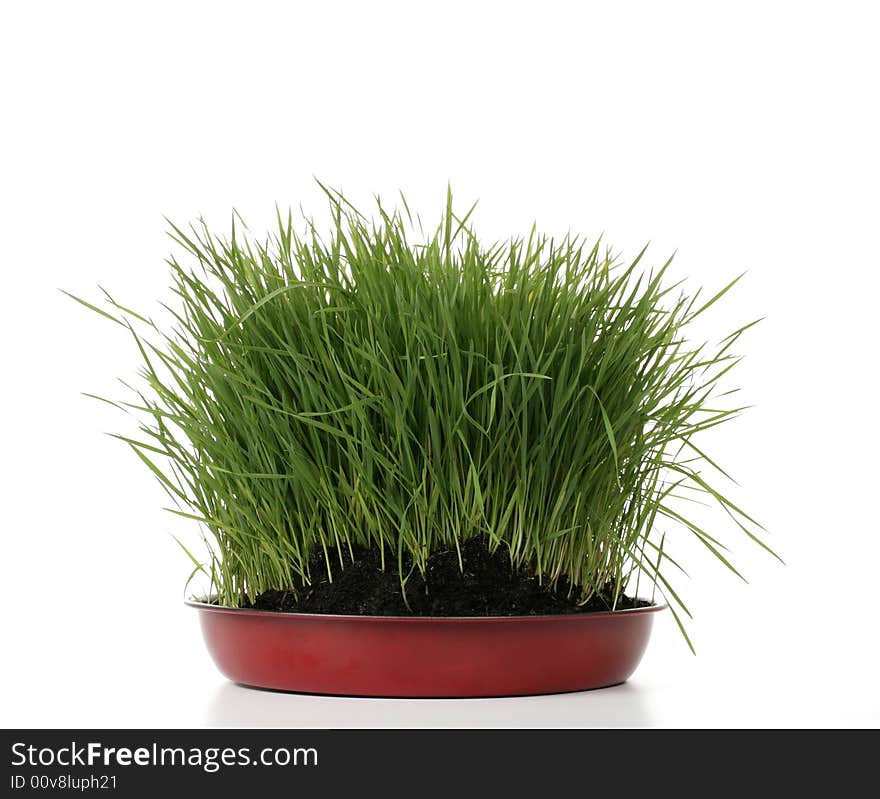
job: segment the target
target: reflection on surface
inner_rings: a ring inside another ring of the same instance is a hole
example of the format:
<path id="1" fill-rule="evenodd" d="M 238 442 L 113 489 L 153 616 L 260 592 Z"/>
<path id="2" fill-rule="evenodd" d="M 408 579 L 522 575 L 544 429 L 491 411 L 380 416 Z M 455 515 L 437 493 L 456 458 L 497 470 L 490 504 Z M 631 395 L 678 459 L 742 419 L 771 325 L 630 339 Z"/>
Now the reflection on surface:
<path id="1" fill-rule="evenodd" d="M 208 726 L 237 727 L 349 728 L 358 727 L 609 727 L 650 726 L 652 722 L 647 708 L 645 692 L 633 683 L 598 690 L 545 696 L 487 699 L 381 699 L 320 696 L 257 690 L 226 682 L 217 690 L 208 708 L 205 722 Z"/>

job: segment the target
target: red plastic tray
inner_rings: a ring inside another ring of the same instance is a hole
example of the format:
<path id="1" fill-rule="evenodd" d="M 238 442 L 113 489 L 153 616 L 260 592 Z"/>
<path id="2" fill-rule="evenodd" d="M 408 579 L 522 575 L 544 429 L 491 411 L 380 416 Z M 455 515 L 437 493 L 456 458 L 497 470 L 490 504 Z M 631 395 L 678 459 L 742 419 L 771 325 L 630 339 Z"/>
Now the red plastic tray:
<path id="1" fill-rule="evenodd" d="M 218 669 L 231 680 L 249 686 L 306 693 L 387 697 L 480 697 L 543 694 L 591 689 L 622 683 L 634 672 L 647 646 L 655 613 L 665 606 L 572 615 L 501 617 L 386 617 L 283 613 L 228 608 L 196 602 L 186 603 L 198 611 L 205 640 Z"/>

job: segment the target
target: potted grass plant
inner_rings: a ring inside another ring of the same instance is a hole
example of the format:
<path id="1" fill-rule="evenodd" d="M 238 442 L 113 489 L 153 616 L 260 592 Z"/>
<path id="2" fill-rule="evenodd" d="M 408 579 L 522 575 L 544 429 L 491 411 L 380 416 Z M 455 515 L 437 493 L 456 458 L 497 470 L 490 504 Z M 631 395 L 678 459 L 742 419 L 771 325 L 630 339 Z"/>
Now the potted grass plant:
<path id="1" fill-rule="evenodd" d="M 479 241 L 466 215 L 456 216 L 451 199 L 434 234 L 415 236 L 409 209 L 363 217 L 341 195 L 327 191 L 333 216 L 329 236 L 280 213 L 275 233 L 258 241 L 239 222 L 221 239 L 203 223 L 169 231 L 183 254 L 170 258 L 174 297 L 163 325 L 106 297 L 105 308 L 78 300 L 127 329 L 138 349 L 144 382 L 132 399 L 113 403 L 140 417 L 140 433 L 121 435 L 170 495 L 174 512 L 202 525 L 205 555 L 189 555 L 208 586 L 191 602 L 218 667 L 233 680 L 254 686 L 321 693 L 400 696 L 490 696 L 578 690 L 626 681 L 645 651 L 655 613 L 667 606 L 685 636 L 688 611 L 673 583 L 679 565 L 664 531 L 679 528 L 732 570 L 721 541 L 691 519 L 677 501 L 687 492 L 708 498 L 737 529 L 765 548 L 759 526 L 715 487 L 709 472 L 724 473 L 698 445 L 702 431 L 731 420 L 740 409 L 718 402 L 719 381 L 737 361 L 732 349 L 748 324 L 713 346 L 690 343 L 691 324 L 737 281 L 705 300 L 667 281 L 668 263 L 650 272 L 636 259 L 622 264 L 606 248 L 571 236 L 555 241 L 539 234 L 486 246 Z"/>

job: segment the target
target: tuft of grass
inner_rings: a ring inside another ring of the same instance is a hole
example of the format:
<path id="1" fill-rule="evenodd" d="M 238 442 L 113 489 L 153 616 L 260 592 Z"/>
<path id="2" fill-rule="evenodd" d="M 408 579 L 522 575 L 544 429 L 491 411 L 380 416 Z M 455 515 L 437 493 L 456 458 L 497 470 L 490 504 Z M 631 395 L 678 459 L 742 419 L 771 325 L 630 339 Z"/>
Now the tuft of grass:
<path id="1" fill-rule="evenodd" d="M 218 237 L 203 223 L 169 231 L 186 258 L 170 258 L 173 323 L 163 327 L 105 295 L 108 310 L 78 300 L 127 329 L 140 355 L 144 384 L 129 401 L 112 403 L 138 416 L 140 435 L 121 437 L 163 485 L 179 513 L 206 528 L 207 564 L 187 551 L 196 572 L 205 570 L 222 605 L 236 606 L 268 589 L 289 589 L 310 578 L 308 557 L 318 550 L 329 578 L 350 561 L 355 545 L 380 547 L 384 561 L 423 570 L 429 555 L 480 535 L 552 586 L 567 578 L 584 600 L 604 596 L 612 607 L 627 586 L 647 586 L 667 599 L 679 624 L 688 612 L 673 583 L 680 566 L 659 523 L 684 530 L 737 575 L 720 540 L 692 521 L 673 500 L 698 495 L 709 498 L 742 533 L 763 546 L 760 526 L 716 488 L 704 471 L 727 475 L 697 444 L 700 432 L 731 420 L 741 409 L 718 402 L 719 380 L 738 362 L 731 350 L 750 324 L 730 333 L 716 346 L 688 342 L 692 322 L 728 292 L 736 280 L 705 301 L 666 280 L 668 262 L 653 271 L 640 268 L 644 252 L 622 264 L 603 246 L 570 236 L 555 241 L 533 230 L 527 237 L 481 245 L 466 216 L 454 214 L 451 195 L 434 235 L 415 236 L 408 209 L 388 213 L 379 203 L 374 221 L 356 211 L 341 194 L 326 190 L 334 221 L 326 238 L 309 221 L 297 232 L 291 214 L 278 214 L 277 228 L 264 242 L 256 239 L 234 219 L 230 236 Z"/>

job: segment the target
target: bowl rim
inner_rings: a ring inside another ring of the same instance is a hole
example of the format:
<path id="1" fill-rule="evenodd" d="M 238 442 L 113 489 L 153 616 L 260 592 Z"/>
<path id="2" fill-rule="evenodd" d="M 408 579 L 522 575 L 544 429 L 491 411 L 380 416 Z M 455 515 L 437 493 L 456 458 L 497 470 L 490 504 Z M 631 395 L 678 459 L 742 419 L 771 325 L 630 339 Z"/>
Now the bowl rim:
<path id="1" fill-rule="evenodd" d="M 192 598 L 184 601 L 185 605 L 206 613 L 286 619 L 338 622 L 428 623 L 500 623 L 584 620 L 646 614 L 662 611 L 668 607 L 667 603 L 653 603 L 644 607 L 562 614 L 547 614 L 496 616 L 393 616 L 270 611 L 251 608 L 237 608 L 215 604 L 198 599 Z"/>

